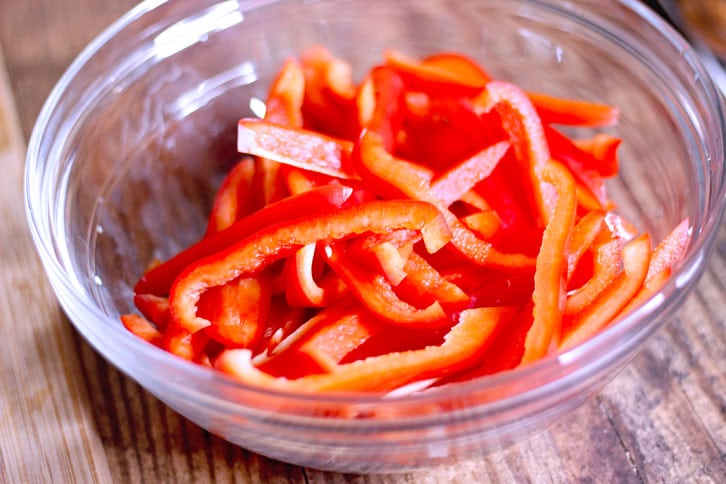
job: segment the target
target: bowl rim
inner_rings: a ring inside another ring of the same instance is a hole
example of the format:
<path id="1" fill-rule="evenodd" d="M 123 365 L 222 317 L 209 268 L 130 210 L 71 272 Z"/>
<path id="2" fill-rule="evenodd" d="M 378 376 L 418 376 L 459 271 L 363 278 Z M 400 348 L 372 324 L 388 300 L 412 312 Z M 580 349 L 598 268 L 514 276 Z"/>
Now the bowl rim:
<path id="1" fill-rule="evenodd" d="M 213 382 L 229 389 L 320 404 L 365 404 L 406 405 L 457 399 L 469 395 L 474 391 L 493 390 L 509 386 L 513 382 L 530 382 L 526 386 L 500 400 L 487 401 L 476 406 L 482 411 L 489 411 L 505 404 L 509 407 L 540 396 L 548 395 L 573 382 L 582 370 L 595 368 L 603 371 L 617 354 L 609 347 L 617 342 L 625 346 L 621 352 L 645 338 L 666 321 L 665 314 L 675 309 L 685 296 L 683 288 L 693 287 L 705 268 L 705 256 L 712 248 L 722 220 L 726 198 L 726 184 L 722 168 L 719 179 L 712 180 L 713 193 L 709 215 L 694 232 L 691 243 L 681 264 L 660 290 L 661 298 L 652 298 L 619 321 L 584 343 L 563 353 L 548 356 L 527 366 L 448 386 L 444 390 L 390 397 L 356 393 L 297 393 L 248 385 L 218 371 L 188 362 L 138 339 L 118 325 L 104 325 L 103 332 L 112 331 L 114 343 L 158 364 L 175 370 L 196 380 Z M 69 66 L 51 92 L 43 106 L 32 132 L 28 145 L 24 183 L 25 208 L 33 239 L 40 256 L 60 301 L 68 315 L 73 315 L 78 309 L 70 307 L 62 293 L 93 318 L 109 321 L 113 319 L 86 297 L 86 291 L 75 283 L 75 274 L 70 273 L 58 258 L 56 242 L 37 211 L 38 195 L 32 193 L 38 177 L 34 170 L 44 140 L 43 136 L 63 95 L 80 71 L 93 59 L 97 52 L 128 25 L 147 13 L 171 4 L 173 0 L 143 0 L 94 38 Z M 723 99 L 701 63 L 697 52 L 664 20 L 648 7 L 635 0 L 613 0 L 613 2 L 633 11 L 651 27 L 660 30 L 663 39 L 684 57 L 688 58 L 693 69 L 705 79 L 704 88 L 707 94 L 715 100 L 714 109 L 721 126 L 721 151 L 723 156 L 723 140 L 726 135 L 726 119 Z M 547 0 L 524 0 L 530 3 L 581 21 L 583 12 L 573 7 L 570 2 L 562 4 Z M 246 10 L 277 3 L 280 0 L 251 0 L 240 4 L 238 8 Z M 71 323 L 98 349 L 93 333 L 70 316 Z M 559 374 L 565 367 L 579 370 L 563 376 Z"/>

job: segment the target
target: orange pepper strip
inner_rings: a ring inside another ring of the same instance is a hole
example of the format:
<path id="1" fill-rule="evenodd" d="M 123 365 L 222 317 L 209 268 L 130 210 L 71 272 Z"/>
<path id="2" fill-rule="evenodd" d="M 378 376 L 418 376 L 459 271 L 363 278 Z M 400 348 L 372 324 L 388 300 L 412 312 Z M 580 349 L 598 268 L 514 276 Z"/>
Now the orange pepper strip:
<path id="1" fill-rule="evenodd" d="M 528 201 L 541 226 L 546 226 L 553 208 L 548 205 L 548 201 L 543 193 L 542 171 L 550 158 L 550 154 L 542 123 L 532 103 L 524 92 L 518 87 L 509 83 L 498 81 L 492 81 L 486 85 L 485 89 L 474 101 L 475 109 L 486 113 L 493 109 L 499 114 L 503 128 L 508 134 L 517 159 L 530 188 L 527 192 L 531 198 Z"/>
<path id="2" fill-rule="evenodd" d="M 441 214 L 433 205 L 423 202 L 393 200 L 368 202 L 345 208 L 331 214 L 316 214 L 263 228 L 250 236 L 219 252 L 190 264 L 177 278 L 172 286 L 169 299 L 172 319 L 192 334 L 211 324 L 208 320 L 197 316 L 197 304 L 203 292 L 211 287 L 220 286 L 242 275 L 252 273 L 277 260 L 287 257 L 305 245 L 322 240 L 330 242 L 370 232 L 383 233 L 396 228 L 405 228 L 420 231 L 427 249 L 431 252 L 437 251 L 450 240 L 450 232 Z"/>
<path id="3" fill-rule="evenodd" d="M 389 353 L 337 365 L 330 373 L 309 375 L 293 380 L 272 377 L 253 366 L 250 350 L 224 350 L 215 362 L 217 368 L 247 384 L 285 391 L 309 392 L 338 391 L 358 392 L 362 391 L 377 392 L 386 392 L 415 381 L 442 377 L 467 368 L 481 356 L 489 347 L 493 333 L 509 313 L 506 308 L 478 308 L 462 311 L 458 323 L 452 327 L 446 335 L 442 344 L 421 349 Z"/>
<path id="4" fill-rule="evenodd" d="M 478 264 L 514 268 L 528 268 L 532 266 L 531 258 L 518 254 L 504 254 L 497 251 L 490 243 L 480 239 L 459 220 L 431 191 L 430 178 L 426 176 L 411 163 L 398 159 L 386 151 L 381 136 L 365 130 L 359 141 L 358 156 L 354 157 L 360 176 L 376 191 L 384 195 L 401 194 L 413 199 L 429 202 L 439 208 L 452 232 L 452 245 L 465 257 Z"/>
<path id="5" fill-rule="evenodd" d="M 521 365 L 536 361 L 546 355 L 553 341 L 558 341 L 565 301 L 567 265 L 566 254 L 567 242 L 573 227 L 576 210 L 575 183 L 571 173 L 562 165 L 552 160 L 544 169 L 542 174 L 545 181 L 553 186 L 557 194 L 555 205 L 544 232 L 540 250 L 537 256 L 532 297 L 533 303 L 533 323 L 527 334 Z"/>
<path id="6" fill-rule="evenodd" d="M 541 93 L 527 92 L 528 96 L 534 105 L 543 122 L 549 124 L 559 124 L 571 126 L 591 127 L 612 126 L 617 124 L 619 116 L 619 108 L 609 105 L 581 100 L 557 97 Z"/>
<path id="7" fill-rule="evenodd" d="M 438 328 L 448 324 L 447 316 L 438 301 L 434 301 L 426 308 L 418 309 L 400 298 L 393 289 L 390 283 L 382 273 L 371 271 L 348 253 L 344 248 L 330 247 L 326 252 L 327 259 L 330 266 L 343 280 L 352 293 L 365 308 L 377 317 L 391 324 L 406 327 Z"/>
<path id="8" fill-rule="evenodd" d="M 242 153 L 258 156 L 284 164 L 340 178 L 353 178 L 352 171 L 350 167 L 350 155 L 353 149 L 353 142 L 332 137 L 313 131 L 289 127 L 256 119 L 241 119 L 238 124 L 237 150 Z"/>
<path id="9" fill-rule="evenodd" d="M 648 270 L 651 253 L 651 246 L 649 234 L 644 234 L 625 245 L 623 249 L 623 260 L 624 272 L 599 294 L 595 301 L 584 310 L 576 315 L 567 325 L 570 329 L 561 340 L 558 349 L 562 351 L 570 349 L 582 343 L 606 327 L 641 289 Z"/>
<path id="10" fill-rule="evenodd" d="M 600 245 L 596 250 L 594 269 L 593 277 L 580 287 L 572 291 L 568 292 L 564 315 L 572 315 L 578 313 L 586 308 L 597 296 L 601 292 L 623 271 L 621 258 L 622 242 L 620 239 L 615 239 L 607 243 Z"/>

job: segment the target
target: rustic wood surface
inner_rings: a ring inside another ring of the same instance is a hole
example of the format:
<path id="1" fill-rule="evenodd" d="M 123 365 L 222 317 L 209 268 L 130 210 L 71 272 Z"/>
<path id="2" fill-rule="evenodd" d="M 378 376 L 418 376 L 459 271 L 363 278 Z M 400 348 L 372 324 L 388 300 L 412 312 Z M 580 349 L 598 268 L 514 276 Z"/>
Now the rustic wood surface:
<path id="1" fill-rule="evenodd" d="M 0 219 L 3 237 L 0 252 L 0 483 L 39 482 L 463 482 L 723 482 L 726 471 L 726 228 L 722 229 L 713 258 L 697 288 L 669 324 L 659 331 L 635 360 L 594 399 L 541 434 L 504 451 L 480 459 L 418 473 L 382 476 L 353 476 L 321 472 L 272 461 L 226 443 L 185 420 L 110 366 L 79 337 L 58 306 L 33 248 L 22 205 L 22 173 L 25 144 L 44 99 L 67 66 L 89 40 L 136 2 L 129 0 L 0 0 Z"/>

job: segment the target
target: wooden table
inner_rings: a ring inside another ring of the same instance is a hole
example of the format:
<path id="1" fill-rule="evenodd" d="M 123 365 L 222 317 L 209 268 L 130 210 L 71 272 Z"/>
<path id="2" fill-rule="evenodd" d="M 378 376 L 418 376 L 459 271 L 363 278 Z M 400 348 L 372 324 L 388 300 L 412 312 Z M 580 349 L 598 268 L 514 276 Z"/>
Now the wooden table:
<path id="1" fill-rule="evenodd" d="M 723 333 L 726 325 L 726 229 L 722 230 L 714 256 L 696 290 L 670 322 L 651 339 L 641 354 L 594 399 L 541 434 L 507 450 L 472 461 L 420 473 L 386 476 L 347 476 L 316 471 L 275 462 L 226 443 L 186 421 L 106 363 L 78 335 L 58 307 L 33 248 L 23 212 L 21 186 L 25 144 L 44 99 L 65 68 L 90 39 L 134 4 L 134 0 L 1 0 L 0 5 L 0 207 L 3 240 L 0 247 L 0 482 L 302 482 L 579 482 L 722 482 L 726 473 L 726 340 Z"/>

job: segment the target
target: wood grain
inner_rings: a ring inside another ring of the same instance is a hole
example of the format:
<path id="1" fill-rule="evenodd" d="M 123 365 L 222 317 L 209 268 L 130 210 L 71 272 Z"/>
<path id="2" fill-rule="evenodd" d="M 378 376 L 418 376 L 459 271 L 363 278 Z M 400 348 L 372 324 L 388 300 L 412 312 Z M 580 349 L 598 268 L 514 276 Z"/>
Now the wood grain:
<path id="1" fill-rule="evenodd" d="M 45 97 L 70 62 L 94 35 L 134 4 L 132 0 L 27 0 L 0 2 L 0 53 L 4 53 L 7 73 L 0 67 L 0 211 L 4 240 L 0 247 L 0 327 L 4 341 L 0 345 L 0 482 L 307 482 L 311 483 L 566 482 L 722 482 L 726 471 L 726 339 L 723 332 L 726 327 L 726 227 L 722 230 L 715 253 L 700 284 L 671 322 L 654 336 L 640 354 L 597 397 L 540 434 L 500 452 L 454 465 L 407 474 L 358 476 L 321 472 L 276 462 L 227 443 L 185 420 L 108 364 L 72 328 L 57 305 L 33 249 L 23 214 L 21 184 L 24 145 Z"/>
<path id="2" fill-rule="evenodd" d="M 0 282 L 0 332 L 5 340 L 0 348 L 2 406 L 0 410 L 0 426 L 3 436 L 0 440 L 0 482 L 29 482 L 59 479 L 70 482 L 96 482 L 106 480 L 110 475 L 101 441 L 96 432 L 80 373 L 79 358 L 73 349 L 73 333 L 59 311 L 33 247 L 24 216 L 21 187 L 25 147 L 6 75 L 3 56 L 0 51 L 0 166 L 4 167 L 0 181 L 0 218 L 3 222 L 3 242 L 0 246 L 0 264 L 2 271 Z"/>

